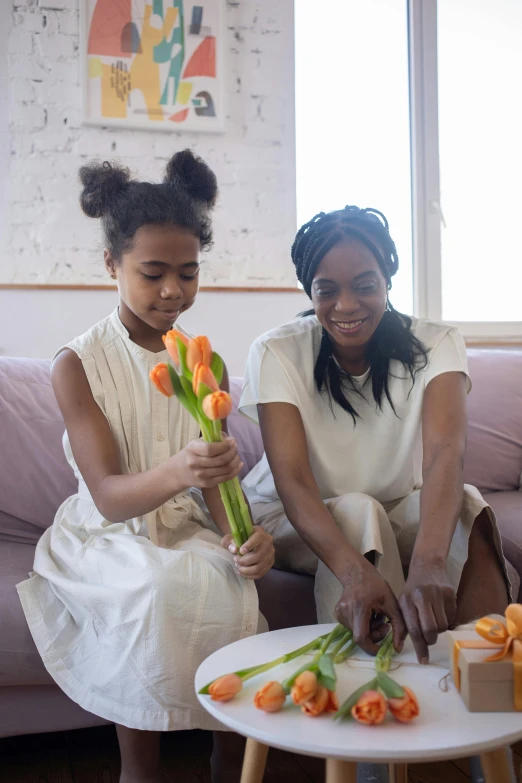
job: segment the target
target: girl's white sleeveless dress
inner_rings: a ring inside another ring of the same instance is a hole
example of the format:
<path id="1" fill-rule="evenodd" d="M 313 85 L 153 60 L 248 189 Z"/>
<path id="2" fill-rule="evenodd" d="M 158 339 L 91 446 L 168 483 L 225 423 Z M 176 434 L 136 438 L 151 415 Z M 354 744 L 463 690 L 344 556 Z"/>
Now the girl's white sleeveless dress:
<path id="1" fill-rule="evenodd" d="M 63 449 L 79 483 L 77 494 L 67 499 L 58 510 L 52 527 L 45 531 L 36 548 L 34 568 L 29 579 L 18 585 L 18 591 L 33 638 L 47 670 L 66 694 L 85 709 L 101 717 L 132 728 L 148 730 L 217 729 L 221 726 L 200 707 L 194 690 L 194 675 L 200 663 L 212 652 L 236 640 L 256 633 L 259 619 L 257 591 L 253 582 L 238 576 L 230 553 L 223 549 L 196 489 L 176 497 L 148 515 L 113 524 L 100 514 L 77 467 L 65 432 Z M 168 399 L 154 389 L 148 377 L 153 365 L 168 358 L 167 352 L 151 353 L 132 342 L 116 311 L 68 345 L 81 359 L 93 396 L 107 420 L 120 453 L 122 473 L 127 474 L 150 470 L 200 436 L 198 425 L 175 398 Z"/>

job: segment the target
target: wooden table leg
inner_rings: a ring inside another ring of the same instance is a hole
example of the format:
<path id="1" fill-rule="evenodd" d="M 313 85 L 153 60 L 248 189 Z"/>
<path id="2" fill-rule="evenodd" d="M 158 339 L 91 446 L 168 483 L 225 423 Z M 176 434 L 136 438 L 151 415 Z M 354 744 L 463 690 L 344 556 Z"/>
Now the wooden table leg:
<path id="1" fill-rule="evenodd" d="M 482 754 L 481 753 L 480 758 L 484 775 L 485 783 L 515 783 L 515 778 L 512 765 L 511 751 L 508 747 Z"/>
<path id="2" fill-rule="evenodd" d="M 262 783 L 264 775 L 269 747 L 248 737 L 246 744 L 245 752 L 242 770 L 241 783 Z"/>
<path id="3" fill-rule="evenodd" d="M 389 764 L 389 775 L 390 783 L 408 783 L 408 777 L 407 764 Z"/>
<path id="4" fill-rule="evenodd" d="M 357 775 L 357 764 L 353 762 L 349 762 L 336 759 L 326 759 L 326 783 L 356 783 Z"/>

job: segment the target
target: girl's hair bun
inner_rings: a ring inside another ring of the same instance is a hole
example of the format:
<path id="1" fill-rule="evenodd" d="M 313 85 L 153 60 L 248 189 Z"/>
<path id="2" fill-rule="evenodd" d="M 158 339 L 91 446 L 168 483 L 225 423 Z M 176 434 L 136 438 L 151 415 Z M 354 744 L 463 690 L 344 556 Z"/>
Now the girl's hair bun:
<path id="1" fill-rule="evenodd" d="M 95 162 L 80 168 L 79 175 L 83 188 L 80 198 L 82 210 L 88 217 L 99 218 L 105 215 L 114 199 L 125 190 L 130 180 L 130 173 L 128 169 L 104 161 L 103 163 Z"/>
<path id="2" fill-rule="evenodd" d="M 218 193 L 217 179 L 214 173 L 204 161 L 190 150 L 186 149 L 173 155 L 167 166 L 164 183 L 173 187 L 182 189 L 191 198 L 205 203 L 210 210 L 215 204 Z"/>

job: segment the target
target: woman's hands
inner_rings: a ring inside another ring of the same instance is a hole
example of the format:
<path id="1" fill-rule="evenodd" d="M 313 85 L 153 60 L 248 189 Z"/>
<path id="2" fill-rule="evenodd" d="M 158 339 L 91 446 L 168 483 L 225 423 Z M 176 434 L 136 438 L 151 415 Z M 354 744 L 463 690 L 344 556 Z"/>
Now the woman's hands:
<path id="1" fill-rule="evenodd" d="M 234 542 L 231 534 L 225 535 L 221 541 L 221 546 L 227 549 L 235 555 L 234 560 L 240 575 L 248 579 L 258 579 L 265 575 L 274 564 L 274 549 L 272 536 L 263 530 L 263 528 L 255 526 L 252 534 L 246 543 L 242 545 L 238 553 L 237 548 Z"/>
<path id="2" fill-rule="evenodd" d="M 419 662 L 426 664 L 430 661 L 428 647 L 436 643 L 438 635 L 451 628 L 455 620 L 456 612 L 456 592 L 449 581 L 444 561 L 430 561 L 424 562 L 412 562 L 406 584 L 399 599 L 399 603 L 408 632 L 411 637 Z"/>
<path id="3" fill-rule="evenodd" d="M 419 662 L 426 665 L 429 661 L 428 647 L 436 643 L 439 634 L 452 627 L 456 614 L 456 592 L 449 581 L 444 562 L 430 561 L 412 563 L 408 579 L 400 597 L 396 599 L 389 585 L 380 575 L 375 567 L 366 561 L 351 569 L 345 582 L 343 592 L 335 610 L 336 619 L 353 630 L 354 639 L 359 646 L 368 653 L 374 655 L 378 649 L 378 644 L 388 630 L 385 617 L 391 622 L 395 649 L 399 652 L 407 635 L 411 637 Z"/>
<path id="4" fill-rule="evenodd" d="M 214 487 L 221 483 L 235 478 L 239 473 L 243 465 L 238 454 L 235 440 L 225 435 L 222 442 L 208 443 L 202 440 L 191 441 L 188 445 L 177 454 L 170 458 L 176 466 L 177 474 L 184 487 L 197 487 L 203 489 Z"/>
<path id="5" fill-rule="evenodd" d="M 379 647 L 378 643 L 386 635 L 388 628 L 385 617 L 391 622 L 395 649 L 400 650 L 407 632 L 402 613 L 397 600 L 389 585 L 382 577 L 374 566 L 364 559 L 352 567 L 344 581 L 342 594 L 335 610 L 335 618 L 348 628 L 352 629 L 354 641 L 367 653 L 375 655 Z"/>

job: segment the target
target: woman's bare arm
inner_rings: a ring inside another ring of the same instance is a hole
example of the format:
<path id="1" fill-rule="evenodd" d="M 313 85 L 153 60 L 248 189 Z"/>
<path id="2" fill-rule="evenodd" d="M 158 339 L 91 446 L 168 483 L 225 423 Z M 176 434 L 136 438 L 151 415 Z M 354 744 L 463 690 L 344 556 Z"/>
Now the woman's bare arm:
<path id="1" fill-rule="evenodd" d="M 367 652 L 376 653 L 377 647 L 370 635 L 370 622 L 373 611 L 385 614 L 391 619 L 397 646 L 404 631 L 402 616 L 396 600 L 389 586 L 367 560 L 351 546 L 337 526 L 322 499 L 310 465 L 306 435 L 299 410 L 294 405 L 280 402 L 258 405 L 260 425 L 267 457 L 274 477 L 276 488 L 288 518 L 303 540 L 337 577 L 344 589 L 336 611 L 339 620 L 353 630 L 355 639 Z"/>

